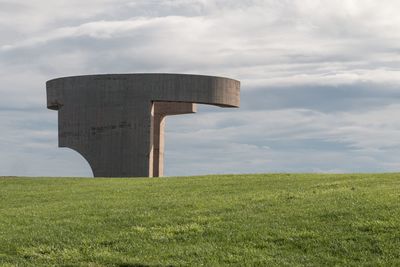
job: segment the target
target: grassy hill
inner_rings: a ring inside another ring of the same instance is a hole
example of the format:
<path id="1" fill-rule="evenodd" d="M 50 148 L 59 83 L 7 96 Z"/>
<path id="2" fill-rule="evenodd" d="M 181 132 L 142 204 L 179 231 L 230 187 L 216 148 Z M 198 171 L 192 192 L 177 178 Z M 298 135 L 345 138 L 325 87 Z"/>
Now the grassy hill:
<path id="1" fill-rule="evenodd" d="M 4 178 L 0 178 L 0 266 L 183 266 L 215 266 L 226 265 L 249 266 L 319 266 L 323 265 L 358 266 L 400 266 L 400 174 L 321 175 L 317 174 L 268 174 L 264 175 L 232 175 L 179 178 L 141 179 Z"/>

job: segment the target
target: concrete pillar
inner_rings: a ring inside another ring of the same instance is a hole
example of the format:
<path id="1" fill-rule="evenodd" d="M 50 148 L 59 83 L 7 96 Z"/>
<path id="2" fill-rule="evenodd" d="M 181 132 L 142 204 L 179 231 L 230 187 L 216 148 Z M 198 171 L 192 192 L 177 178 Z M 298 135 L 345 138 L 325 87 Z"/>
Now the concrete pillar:
<path id="1" fill-rule="evenodd" d="M 196 111 L 196 105 L 192 103 L 168 102 L 154 102 L 154 114 L 153 143 L 153 177 L 159 177 L 163 176 L 164 166 L 164 135 L 165 121 L 165 117 L 171 115 L 177 115 L 195 113 Z"/>

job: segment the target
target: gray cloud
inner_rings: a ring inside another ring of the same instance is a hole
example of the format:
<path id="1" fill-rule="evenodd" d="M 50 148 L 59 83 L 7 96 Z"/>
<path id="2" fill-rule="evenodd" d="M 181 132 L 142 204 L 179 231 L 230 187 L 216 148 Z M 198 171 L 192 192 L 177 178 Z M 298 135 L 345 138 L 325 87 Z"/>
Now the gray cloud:
<path id="1" fill-rule="evenodd" d="M 0 175 L 91 175 L 88 165 L 75 152 L 57 148 L 57 128 L 56 113 L 45 110 L 44 81 L 59 76 L 96 73 L 163 72 L 197 73 L 232 77 L 242 81 L 242 107 L 238 110 L 228 110 L 202 106 L 198 115 L 168 118 L 166 162 L 168 175 L 182 174 L 243 172 L 358 171 L 394 171 L 400 168 L 397 162 L 400 141 L 397 135 L 400 127 L 395 115 L 399 110 L 400 24 L 397 14 L 400 2 L 392 0 L 375 1 L 259 0 L 245 1 L 219 0 L 136 0 L 110 0 L 10 1 L 2 0 L 0 4 L 0 121 L 3 130 L 0 136 Z"/>
<path id="2" fill-rule="evenodd" d="M 261 110 L 273 110 L 285 108 L 299 108 L 315 110 L 323 112 L 327 112 L 360 111 L 366 111 L 384 108 L 388 105 L 395 104 L 400 102 L 400 88 L 396 86 L 383 86 L 380 84 L 364 83 L 346 84 L 338 86 L 326 85 L 319 85 L 274 87 L 268 86 L 249 90 L 242 93 L 242 109 Z"/>
<path id="3" fill-rule="evenodd" d="M 219 172 L 251 172 L 250 169 L 272 172 L 292 171 L 324 171 L 339 170 L 343 172 L 384 171 L 397 171 L 400 139 L 398 135 L 400 124 L 396 117 L 389 114 L 396 114 L 400 108 L 397 104 L 385 108 L 369 111 L 355 111 L 327 113 L 301 109 L 291 109 L 263 111 L 243 111 L 238 114 L 233 125 L 229 123 L 232 116 L 231 112 L 209 113 L 198 114 L 188 123 L 185 118 L 172 117 L 167 119 L 167 127 L 168 131 L 166 145 L 167 149 L 166 157 L 173 171 L 185 175 L 187 165 L 191 166 L 201 173 L 207 173 L 208 168 L 201 171 L 198 163 L 191 163 L 194 157 L 200 162 L 209 161 L 215 173 L 219 167 Z M 181 151 L 193 151 L 193 155 Z M 225 169 L 220 167 L 230 165 Z M 182 171 L 179 166 L 185 166 Z"/>

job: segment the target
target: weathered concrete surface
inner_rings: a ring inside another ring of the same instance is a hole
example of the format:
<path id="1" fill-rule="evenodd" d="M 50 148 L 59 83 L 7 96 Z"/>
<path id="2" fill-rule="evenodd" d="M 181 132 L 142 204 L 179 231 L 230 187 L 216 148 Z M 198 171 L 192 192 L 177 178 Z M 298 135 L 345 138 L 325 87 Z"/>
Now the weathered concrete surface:
<path id="1" fill-rule="evenodd" d="M 240 82 L 232 79 L 210 76 L 175 74 L 111 74 L 109 75 L 94 75 L 59 78 L 47 82 L 47 107 L 54 110 L 58 110 L 59 130 L 59 147 L 68 147 L 77 151 L 89 162 L 95 177 L 144 177 L 163 176 L 163 161 L 165 116 L 192 113 L 196 112 L 195 103 L 209 104 L 224 107 L 239 107 L 240 101 Z"/>

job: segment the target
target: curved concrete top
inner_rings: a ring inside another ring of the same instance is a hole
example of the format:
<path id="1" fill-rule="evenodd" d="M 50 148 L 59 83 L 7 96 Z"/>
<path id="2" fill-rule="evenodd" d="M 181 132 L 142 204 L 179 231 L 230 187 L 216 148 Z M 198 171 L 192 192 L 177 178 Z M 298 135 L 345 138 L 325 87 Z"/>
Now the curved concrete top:
<path id="1" fill-rule="evenodd" d="M 126 100 L 134 98 L 146 99 L 150 101 L 162 101 L 185 102 L 208 104 L 224 107 L 239 107 L 240 103 L 240 82 L 236 80 L 222 77 L 198 75 L 186 74 L 167 74 L 156 73 L 152 74 L 107 74 L 65 77 L 51 80 L 46 83 L 47 87 L 47 108 L 57 110 L 62 107 L 65 102 L 72 103 L 67 99 L 71 96 L 81 95 L 84 98 L 88 97 L 94 100 L 101 100 L 104 96 L 114 91 L 127 91 L 120 95 Z M 112 97 L 106 99 L 108 102 L 114 100 L 120 103 L 120 99 Z"/>

